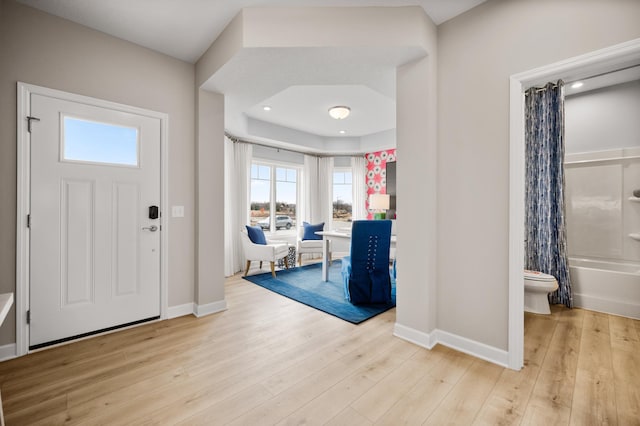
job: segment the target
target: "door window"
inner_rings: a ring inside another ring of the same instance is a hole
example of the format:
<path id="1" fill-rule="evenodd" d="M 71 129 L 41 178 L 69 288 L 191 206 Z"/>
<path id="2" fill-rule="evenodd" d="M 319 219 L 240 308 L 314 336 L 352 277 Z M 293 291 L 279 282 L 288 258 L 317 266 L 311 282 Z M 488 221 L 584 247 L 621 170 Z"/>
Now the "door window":
<path id="1" fill-rule="evenodd" d="M 76 118 L 68 116 L 63 116 L 62 157 L 63 161 L 81 162 L 131 166 L 138 166 L 139 147 L 138 129 L 134 127 L 128 127 Z"/>

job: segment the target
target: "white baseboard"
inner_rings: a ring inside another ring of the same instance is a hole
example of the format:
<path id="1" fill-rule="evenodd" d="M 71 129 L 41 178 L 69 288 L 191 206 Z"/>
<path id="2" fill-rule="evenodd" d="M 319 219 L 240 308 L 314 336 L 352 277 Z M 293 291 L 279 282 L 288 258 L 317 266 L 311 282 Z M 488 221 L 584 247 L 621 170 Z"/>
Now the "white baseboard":
<path id="1" fill-rule="evenodd" d="M 9 344 L 0 346 L 0 361 L 3 361 L 17 357 L 16 344 L 14 343 L 11 344 Z"/>
<path id="2" fill-rule="evenodd" d="M 503 367 L 508 368 L 508 352 L 485 344 L 447 332 L 440 330 L 436 330 L 437 339 L 438 343 L 461 352 L 468 354 Z"/>
<path id="3" fill-rule="evenodd" d="M 187 315 L 193 315 L 197 317 L 201 317 L 223 311 L 227 309 L 227 305 L 225 300 L 215 302 L 204 305 L 198 305 L 194 303 L 190 303 L 169 307 L 168 310 L 167 319 L 170 319 Z"/>
<path id="4" fill-rule="evenodd" d="M 424 347 L 428 349 L 432 349 L 437 342 L 433 333 L 425 333 L 403 325 L 396 323 L 395 322 L 393 334 L 401 339 L 406 340 L 419 346 Z"/>
<path id="5" fill-rule="evenodd" d="M 573 293 L 574 306 L 590 310 L 610 314 L 636 319 L 640 319 L 640 304 L 630 303 L 586 295 L 578 293 Z"/>
<path id="6" fill-rule="evenodd" d="M 188 303 L 169 307 L 167 311 L 167 319 L 176 318 L 182 316 L 190 315 L 194 314 L 194 303 Z"/>
<path id="7" fill-rule="evenodd" d="M 403 325 L 396 323 L 394 327 L 394 335 L 415 344 L 428 349 L 432 349 L 436 344 L 440 344 L 456 350 L 473 356 L 504 367 L 508 367 L 508 352 L 494 347 L 459 336 L 451 333 L 436 329 L 431 333 L 425 333 Z"/>
<path id="8" fill-rule="evenodd" d="M 227 305 L 225 300 L 221 300 L 204 305 L 196 305 L 193 313 L 196 317 L 200 317 L 212 314 L 223 311 L 227 309 Z"/>

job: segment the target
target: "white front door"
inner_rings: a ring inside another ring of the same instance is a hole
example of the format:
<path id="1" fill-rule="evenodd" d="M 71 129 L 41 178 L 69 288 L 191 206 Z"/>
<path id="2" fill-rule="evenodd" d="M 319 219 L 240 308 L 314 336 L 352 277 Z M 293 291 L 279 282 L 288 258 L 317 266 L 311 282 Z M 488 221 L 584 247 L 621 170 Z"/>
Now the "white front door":
<path id="1" fill-rule="evenodd" d="M 30 310 L 29 345 L 32 349 L 99 331 L 158 317 L 160 313 L 160 220 L 156 211 L 160 205 L 160 119 L 31 93 L 31 115 L 40 121 L 31 120 L 30 280 Z"/>

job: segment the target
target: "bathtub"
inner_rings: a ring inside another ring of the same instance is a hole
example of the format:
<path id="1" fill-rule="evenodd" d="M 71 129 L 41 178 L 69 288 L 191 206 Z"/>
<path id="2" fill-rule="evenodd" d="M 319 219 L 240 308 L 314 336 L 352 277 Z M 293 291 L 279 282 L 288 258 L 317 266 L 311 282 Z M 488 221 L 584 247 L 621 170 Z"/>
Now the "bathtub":
<path id="1" fill-rule="evenodd" d="M 600 261 L 576 258 L 569 258 L 569 266 L 575 306 L 591 310 L 633 318 L 640 319 L 640 264 L 625 262 Z"/>

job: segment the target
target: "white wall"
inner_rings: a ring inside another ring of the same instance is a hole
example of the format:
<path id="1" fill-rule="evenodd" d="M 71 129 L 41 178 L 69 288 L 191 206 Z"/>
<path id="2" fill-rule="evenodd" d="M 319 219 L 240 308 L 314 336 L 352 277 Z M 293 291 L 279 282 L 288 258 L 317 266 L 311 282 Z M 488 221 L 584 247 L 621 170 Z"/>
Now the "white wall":
<path id="1" fill-rule="evenodd" d="M 508 304 L 509 118 L 509 76 L 612 45 L 640 37 L 640 2 L 632 0 L 592 1 L 491 0 L 438 26 L 439 81 L 438 86 L 438 252 L 437 325 L 439 329 L 498 348 L 507 349 Z"/>
<path id="2" fill-rule="evenodd" d="M 566 97 L 565 104 L 565 153 L 570 154 L 640 146 L 640 91 L 640 80 L 611 86 Z"/>
<path id="3" fill-rule="evenodd" d="M 169 255 L 169 306 L 193 302 L 194 269 L 193 264 L 194 242 L 194 66 L 192 65 L 19 4 L 9 0 L 1 0 L 0 7 L 0 197 L 4 202 L 0 206 L 0 292 L 15 291 L 16 161 L 16 83 L 19 81 L 167 113 L 169 117 L 169 204 L 185 206 L 185 218 L 169 218 L 171 228 Z M 0 332 L 0 345 L 15 342 L 15 316 L 11 311 Z"/>

